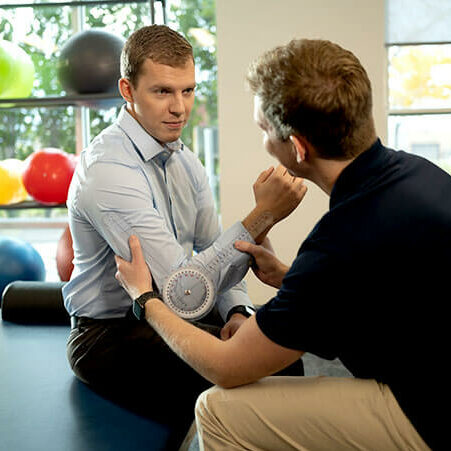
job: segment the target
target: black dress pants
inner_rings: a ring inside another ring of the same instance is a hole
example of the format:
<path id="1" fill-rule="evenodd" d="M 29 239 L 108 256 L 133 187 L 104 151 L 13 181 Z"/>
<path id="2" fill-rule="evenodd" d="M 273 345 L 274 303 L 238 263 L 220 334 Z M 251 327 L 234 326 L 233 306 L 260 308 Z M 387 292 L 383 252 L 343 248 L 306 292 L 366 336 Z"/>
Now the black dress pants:
<path id="1" fill-rule="evenodd" d="M 213 385 L 201 376 L 175 354 L 170 349 L 146 321 L 137 321 L 130 312 L 124 319 L 98 320 L 87 318 L 76 318 L 70 334 L 67 347 L 68 359 L 75 375 L 100 394 L 137 413 L 153 420 L 171 426 L 171 439 L 168 449 L 177 449 L 194 418 L 194 405 L 199 394 Z M 224 322 L 215 310 L 195 325 L 218 337 Z M 303 375 L 302 360 L 295 365 L 284 370 L 284 374 Z"/>

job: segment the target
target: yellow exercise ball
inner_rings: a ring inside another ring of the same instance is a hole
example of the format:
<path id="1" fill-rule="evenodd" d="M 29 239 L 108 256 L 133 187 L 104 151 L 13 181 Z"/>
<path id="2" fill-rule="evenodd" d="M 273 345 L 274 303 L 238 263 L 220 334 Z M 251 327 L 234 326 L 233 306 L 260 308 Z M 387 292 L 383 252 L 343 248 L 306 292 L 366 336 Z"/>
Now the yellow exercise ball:
<path id="1" fill-rule="evenodd" d="M 24 162 L 17 159 L 8 159 L 0 161 L 0 204 L 5 205 L 12 204 L 23 201 L 28 197 L 28 194 L 24 187 L 22 180 L 22 173 L 24 169 Z"/>

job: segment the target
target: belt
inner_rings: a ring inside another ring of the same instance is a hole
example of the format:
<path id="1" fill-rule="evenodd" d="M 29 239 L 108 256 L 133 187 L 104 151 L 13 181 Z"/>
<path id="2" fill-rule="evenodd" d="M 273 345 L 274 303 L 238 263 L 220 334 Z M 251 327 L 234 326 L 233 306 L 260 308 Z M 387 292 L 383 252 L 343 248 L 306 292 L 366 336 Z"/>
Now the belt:
<path id="1" fill-rule="evenodd" d="M 94 318 L 82 317 L 72 316 L 70 317 L 71 323 L 71 328 L 73 329 L 77 328 L 81 326 L 88 326 L 86 325 L 102 322 L 106 320 L 92 319 Z"/>
<path id="2" fill-rule="evenodd" d="M 74 315 L 70 317 L 71 323 L 71 329 L 77 328 L 82 326 L 85 327 L 92 325 L 98 325 L 103 324 L 103 325 L 127 322 L 135 322 L 139 320 L 135 317 L 130 309 L 127 313 L 125 317 L 114 318 L 104 319 L 98 319 L 87 317 L 79 317 Z"/>

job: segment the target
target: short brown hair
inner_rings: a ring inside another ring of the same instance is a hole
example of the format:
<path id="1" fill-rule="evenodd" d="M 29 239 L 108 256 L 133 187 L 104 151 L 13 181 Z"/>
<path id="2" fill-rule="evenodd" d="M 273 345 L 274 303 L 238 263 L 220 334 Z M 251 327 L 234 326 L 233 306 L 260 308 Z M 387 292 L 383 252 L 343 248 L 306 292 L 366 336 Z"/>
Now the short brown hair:
<path id="1" fill-rule="evenodd" d="M 179 33 L 164 25 L 153 25 L 140 28 L 129 37 L 124 46 L 121 55 L 121 76 L 130 80 L 133 85 L 136 86 L 142 65 L 147 58 L 157 63 L 177 67 L 181 67 L 185 65 L 189 59 L 193 60 L 193 50 L 191 44 Z"/>
<path id="2" fill-rule="evenodd" d="M 330 41 L 301 39 L 293 40 L 286 45 L 277 47 L 265 53 L 250 65 L 247 79 L 252 92 L 261 99 L 262 110 L 265 116 L 274 127 L 279 139 L 286 140 L 292 134 L 297 132 L 313 145 L 321 157 L 331 159 L 348 159 L 365 150 L 375 138 L 374 124 L 372 114 L 372 100 L 371 85 L 365 70 L 355 55 Z"/>

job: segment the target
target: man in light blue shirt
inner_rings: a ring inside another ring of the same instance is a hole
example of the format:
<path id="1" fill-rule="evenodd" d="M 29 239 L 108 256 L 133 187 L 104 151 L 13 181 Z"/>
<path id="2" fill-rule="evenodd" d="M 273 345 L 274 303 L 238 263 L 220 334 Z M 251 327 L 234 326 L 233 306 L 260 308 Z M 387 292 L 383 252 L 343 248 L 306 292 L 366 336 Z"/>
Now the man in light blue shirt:
<path id="1" fill-rule="evenodd" d="M 212 195 L 205 171 L 196 156 L 179 141 L 162 145 L 146 132 L 124 106 L 115 123 L 96 138 L 82 154 L 70 191 L 68 202 L 75 252 L 75 266 L 71 281 L 63 289 L 67 309 L 71 315 L 101 319 L 124 317 L 131 306 L 130 298 L 113 277 L 116 270 L 113 264 L 113 253 L 128 256 L 128 238 L 133 232 L 141 237 L 149 265 L 153 270 L 157 287 L 161 290 L 165 278 L 177 268 L 189 264 L 205 267 L 214 259 L 220 249 L 228 246 L 241 235 L 248 240 L 253 239 L 239 221 L 212 246 L 221 233 Z M 252 306 L 246 292 L 244 282 L 240 282 L 249 265 L 244 255 L 235 250 L 235 255 L 216 266 L 217 305 L 222 318 L 226 319 L 229 311 L 236 305 Z M 240 267 L 233 266 L 236 260 Z"/>
<path id="2" fill-rule="evenodd" d="M 139 236 L 147 263 L 152 270 L 156 290 L 162 291 L 167 280 L 181 267 L 196 267 L 208 279 L 216 309 L 196 325 L 225 339 L 231 337 L 253 310 L 242 279 L 250 266 L 248 256 L 234 249 L 234 243 L 237 239 L 260 243 L 269 229 L 297 206 L 305 191 L 301 180 L 294 180 L 282 167 L 264 172 L 258 180 L 261 194 L 252 213 L 222 234 L 205 170 L 195 155 L 183 146 L 179 136 L 189 117 L 194 100 L 195 81 L 192 48 L 185 39 L 165 26 L 151 26 L 138 30 L 128 40 L 122 52 L 120 90 L 126 103 L 115 123 L 97 136 L 82 154 L 71 184 L 67 203 L 74 250 L 74 272 L 63 290 L 65 305 L 72 318 L 72 329 L 68 344 L 68 357 L 74 372 L 81 380 L 134 407 L 152 410 L 156 419 L 185 427 L 192 417 L 195 398 L 209 384 L 173 354 L 145 321 L 139 321 L 130 313 L 132 301 L 115 278 L 115 254 L 130 259 L 128 239 L 131 234 Z M 181 287 L 194 305 L 199 301 L 181 280 Z M 177 416 L 166 398 L 169 393 L 177 400 Z M 140 385 L 146 380 L 146 390 Z"/>

